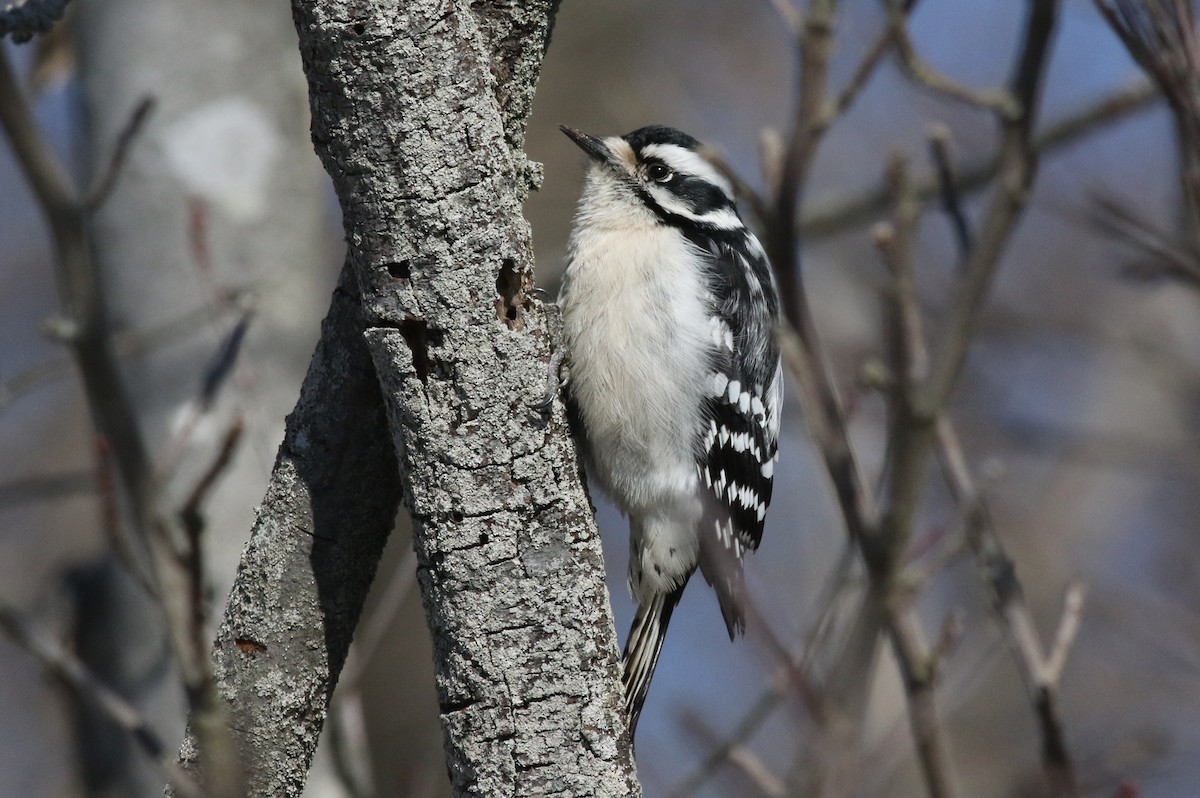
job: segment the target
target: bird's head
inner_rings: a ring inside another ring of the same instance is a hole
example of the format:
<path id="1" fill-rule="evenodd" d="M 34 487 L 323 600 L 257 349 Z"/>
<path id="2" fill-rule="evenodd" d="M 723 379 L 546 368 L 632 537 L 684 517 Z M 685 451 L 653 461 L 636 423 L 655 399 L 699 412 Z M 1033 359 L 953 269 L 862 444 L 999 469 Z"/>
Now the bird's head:
<path id="1" fill-rule="evenodd" d="M 584 196 L 584 208 L 599 215 L 648 211 L 661 222 L 678 226 L 694 226 L 716 230 L 733 230 L 742 228 L 730 183 L 702 153 L 702 145 L 694 138 L 676 129 L 658 125 L 644 127 L 622 136 L 596 137 L 561 124 L 560 129 L 588 155 L 592 163 Z"/>

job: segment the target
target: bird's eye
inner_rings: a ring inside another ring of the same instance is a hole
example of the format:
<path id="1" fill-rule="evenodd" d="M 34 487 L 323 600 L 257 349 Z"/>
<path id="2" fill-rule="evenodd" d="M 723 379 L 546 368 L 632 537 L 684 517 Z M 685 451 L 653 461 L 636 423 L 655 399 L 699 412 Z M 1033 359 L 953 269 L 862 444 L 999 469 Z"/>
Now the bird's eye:
<path id="1" fill-rule="evenodd" d="M 672 179 L 673 174 L 669 168 L 661 163 L 652 163 L 647 166 L 646 174 L 649 178 L 657 182 L 668 182 Z"/>

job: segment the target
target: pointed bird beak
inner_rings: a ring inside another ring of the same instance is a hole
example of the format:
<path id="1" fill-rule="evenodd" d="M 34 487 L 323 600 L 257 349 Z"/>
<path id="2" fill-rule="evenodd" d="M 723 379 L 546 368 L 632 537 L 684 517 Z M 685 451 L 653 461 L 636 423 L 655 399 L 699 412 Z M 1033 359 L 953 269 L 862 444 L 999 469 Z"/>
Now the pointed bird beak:
<path id="1" fill-rule="evenodd" d="M 611 151 L 602 139 L 584 133 L 576 129 L 560 124 L 560 130 L 570 138 L 586 153 L 593 159 L 602 162 L 608 162 L 611 157 Z"/>

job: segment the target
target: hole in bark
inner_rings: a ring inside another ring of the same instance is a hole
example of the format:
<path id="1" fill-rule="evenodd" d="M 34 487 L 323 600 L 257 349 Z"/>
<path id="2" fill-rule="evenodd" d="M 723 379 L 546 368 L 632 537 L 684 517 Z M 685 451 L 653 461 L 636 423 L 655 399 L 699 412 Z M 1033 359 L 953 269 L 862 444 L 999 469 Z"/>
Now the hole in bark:
<path id="1" fill-rule="evenodd" d="M 428 329 L 425 320 L 417 318 L 407 318 L 399 324 L 399 331 L 411 351 L 414 370 L 417 376 L 422 382 L 426 382 L 430 369 L 430 359 L 428 353 Z"/>
<path id="2" fill-rule="evenodd" d="M 462 522 L 464 518 L 463 513 L 456 511 L 452 511 L 449 515 L 449 520 L 453 523 L 457 524 Z"/>
<path id="3" fill-rule="evenodd" d="M 518 330 L 524 327 L 520 312 L 528 301 L 524 293 L 531 282 L 529 275 L 518 271 L 515 260 L 511 258 L 504 258 L 497 276 L 496 285 L 498 297 L 496 305 L 498 318 L 511 329 Z"/>
<path id="4" fill-rule="evenodd" d="M 406 280 L 410 278 L 411 270 L 411 260 L 404 259 L 397 262 L 388 263 L 386 267 L 388 274 L 395 279 Z"/>
<path id="5" fill-rule="evenodd" d="M 359 22 L 354 24 L 353 29 L 355 35 L 360 36 L 364 35 L 366 29 L 363 23 Z"/>
<path id="6" fill-rule="evenodd" d="M 267 646 L 257 641 L 247 638 L 235 638 L 235 645 L 241 653 L 252 656 L 267 652 Z"/>
<path id="7" fill-rule="evenodd" d="M 488 544 L 490 539 L 488 534 L 486 532 L 480 534 L 478 539 L 480 545 L 484 545 Z"/>

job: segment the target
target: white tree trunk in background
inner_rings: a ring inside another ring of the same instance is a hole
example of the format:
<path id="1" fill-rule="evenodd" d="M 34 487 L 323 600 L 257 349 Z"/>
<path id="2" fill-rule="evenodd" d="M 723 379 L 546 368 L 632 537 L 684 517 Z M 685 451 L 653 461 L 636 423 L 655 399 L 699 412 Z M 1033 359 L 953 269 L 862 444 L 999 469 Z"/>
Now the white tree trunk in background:
<path id="1" fill-rule="evenodd" d="M 283 417 L 294 401 L 339 257 L 328 236 L 326 184 L 307 132 L 307 99 L 288 8 L 279 4 L 220 1 L 80 0 L 76 26 L 92 182 L 104 171 L 135 106 L 146 96 L 156 104 L 133 144 L 114 190 L 97 212 L 91 230 L 114 332 L 138 332 L 143 352 L 125 359 L 124 376 L 160 466 L 182 454 L 172 488 L 178 493 L 189 489 L 236 413 L 247 426 L 240 449 L 206 508 L 205 549 L 218 606 L 228 587 L 281 433 Z M 84 607 L 104 606 L 85 620 L 84 640 L 109 641 L 84 653 L 119 691 L 135 699 L 170 742 L 181 739 L 186 711 L 156 610 L 113 561 L 91 568 L 81 598 Z M 84 751 L 92 750 L 93 793 L 122 796 L 161 795 L 162 775 L 116 733 L 84 730 Z M 254 314 L 235 374 L 225 385 L 214 410 L 200 417 L 185 448 L 177 444 L 208 366 L 239 315 L 227 298 L 228 291 L 245 291 Z"/>

